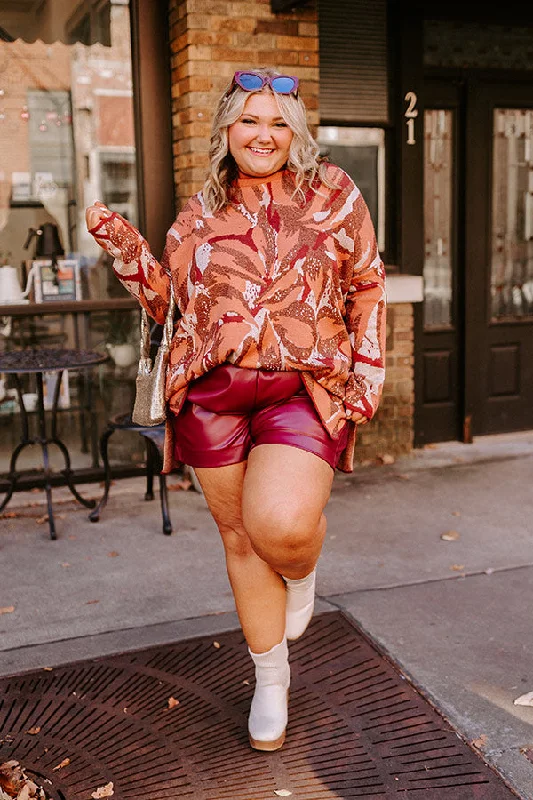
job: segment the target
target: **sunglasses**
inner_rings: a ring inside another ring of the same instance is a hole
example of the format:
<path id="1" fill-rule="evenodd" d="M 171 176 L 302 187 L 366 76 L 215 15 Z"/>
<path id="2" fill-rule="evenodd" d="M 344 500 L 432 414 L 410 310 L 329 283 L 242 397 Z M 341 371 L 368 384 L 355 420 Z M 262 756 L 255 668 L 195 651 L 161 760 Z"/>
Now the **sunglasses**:
<path id="1" fill-rule="evenodd" d="M 284 94 L 294 94 L 297 96 L 299 81 L 296 76 L 281 75 L 273 77 L 262 75 L 252 71 L 236 71 L 233 80 L 230 90 L 237 84 L 240 88 L 247 92 L 258 91 L 268 84 L 275 93 Z"/>

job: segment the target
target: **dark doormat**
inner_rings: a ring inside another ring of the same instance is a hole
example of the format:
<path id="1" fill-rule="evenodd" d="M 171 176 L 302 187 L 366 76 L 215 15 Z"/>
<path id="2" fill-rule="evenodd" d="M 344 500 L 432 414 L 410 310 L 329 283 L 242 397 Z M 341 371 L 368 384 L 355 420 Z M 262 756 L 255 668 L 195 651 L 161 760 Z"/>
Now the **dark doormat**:
<path id="1" fill-rule="evenodd" d="M 260 800 L 285 796 L 298 800 L 369 797 L 426 800 L 491 800 L 517 797 L 398 672 L 339 612 L 317 616 L 304 637 L 290 646 L 292 673 L 289 726 L 286 743 L 280 752 L 265 754 L 249 749 L 246 728 L 247 714 L 253 691 L 253 667 L 240 632 L 200 638 L 8 678 L 0 681 L 0 763 L 16 758 L 32 778 L 57 800 L 82 800 L 111 796 L 115 800 Z"/>

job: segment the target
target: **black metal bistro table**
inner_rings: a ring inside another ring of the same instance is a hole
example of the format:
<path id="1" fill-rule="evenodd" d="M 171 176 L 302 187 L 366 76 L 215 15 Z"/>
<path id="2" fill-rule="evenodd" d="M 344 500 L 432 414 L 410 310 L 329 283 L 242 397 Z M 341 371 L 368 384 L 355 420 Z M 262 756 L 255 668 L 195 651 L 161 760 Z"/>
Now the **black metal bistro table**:
<path id="1" fill-rule="evenodd" d="M 53 514 L 52 493 L 50 478 L 52 473 L 49 460 L 48 446 L 52 444 L 57 446 L 63 455 L 66 467 L 61 471 L 71 492 L 78 501 L 88 508 L 93 508 L 96 504 L 94 500 L 87 500 L 80 495 L 74 485 L 69 452 L 64 442 L 59 439 L 57 433 L 57 410 L 63 373 L 67 370 L 93 367 L 107 360 L 108 356 L 95 351 L 75 349 L 28 349 L 0 354 L 0 373 L 13 374 L 19 400 L 21 417 L 21 439 L 11 455 L 10 466 L 8 478 L 9 484 L 6 494 L 0 506 L 0 514 L 4 509 L 12 496 L 21 473 L 16 468 L 17 459 L 24 448 L 30 445 L 39 444 L 42 450 L 50 535 L 52 539 L 57 539 Z M 22 373 L 32 373 L 36 375 L 37 393 L 37 436 L 30 437 L 27 411 L 24 405 L 21 378 Z M 51 410 L 50 435 L 48 435 L 45 414 L 43 376 L 44 372 L 58 372 Z"/>

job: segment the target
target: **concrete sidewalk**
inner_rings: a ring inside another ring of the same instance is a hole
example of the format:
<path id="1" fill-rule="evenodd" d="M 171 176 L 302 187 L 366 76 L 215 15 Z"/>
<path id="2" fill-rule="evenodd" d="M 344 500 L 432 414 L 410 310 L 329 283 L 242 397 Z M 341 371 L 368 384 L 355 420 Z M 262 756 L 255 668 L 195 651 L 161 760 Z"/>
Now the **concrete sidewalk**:
<path id="1" fill-rule="evenodd" d="M 533 432 L 478 439 L 474 445 L 448 444 L 419 451 L 391 466 L 359 467 L 351 476 L 337 474 L 327 512 L 329 527 L 319 571 L 317 612 L 339 607 L 369 635 L 469 741 L 478 741 L 482 754 L 523 798 L 533 800 L 533 766 L 521 750 L 533 745 L 533 708 L 513 705 L 514 698 L 533 690 L 531 615 L 533 596 Z M 145 503 L 142 479 L 118 481 L 100 523 L 93 525 L 65 489 L 56 490 L 58 542 L 49 541 L 47 524 L 36 522 L 44 513 L 42 493 L 17 494 L 7 510 L 18 515 L 0 520 L 0 608 L 15 608 L 0 615 L 0 675 L 232 629 L 238 624 L 224 566 L 222 546 L 201 494 L 172 490 L 170 500 L 175 533 L 170 538 L 162 535 L 159 502 Z M 83 494 L 98 496 L 102 488 L 88 485 Z M 452 541 L 440 538 L 453 530 Z"/>

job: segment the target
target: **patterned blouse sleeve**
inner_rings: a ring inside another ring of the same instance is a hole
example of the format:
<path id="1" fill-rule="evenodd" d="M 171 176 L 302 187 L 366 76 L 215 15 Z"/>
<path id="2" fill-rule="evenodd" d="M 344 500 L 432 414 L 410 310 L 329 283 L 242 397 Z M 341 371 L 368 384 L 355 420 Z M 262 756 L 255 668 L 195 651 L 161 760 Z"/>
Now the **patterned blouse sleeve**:
<path id="1" fill-rule="evenodd" d="M 369 419 L 375 414 L 381 397 L 385 375 L 386 303 L 384 266 L 379 254 L 374 230 L 369 211 L 362 196 L 359 192 L 353 206 L 353 210 L 346 221 L 350 236 L 353 240 L 353 251 L 349 259 L 349 285 L 346 302 L 346 324 L 352 348 L 352 367 L 346 387 L 345 406 L 362 414 Z"/>
<path id="2" fill-rule="evenodd" d="M 97 225 L 89 230 L 99 245 L 114 258 L 113 269 L 117 277 L 125 287 L 141 304 L 155 321 L 161 324 L 165 321 L 170 297 L 170 281 L 172 277 L 178 306 L 183 313 L 183 298 L 179 290 L 184 281 L 183 269 L 185 259 L 181 258 L 181 245 L 186 238 L 190 238 L 192 211 L 188 203 L 167 233 L 165 249 L 160 262 L 152 255 L 148 242 L 129 222 L 116 212 L 100 221 Z"/>

